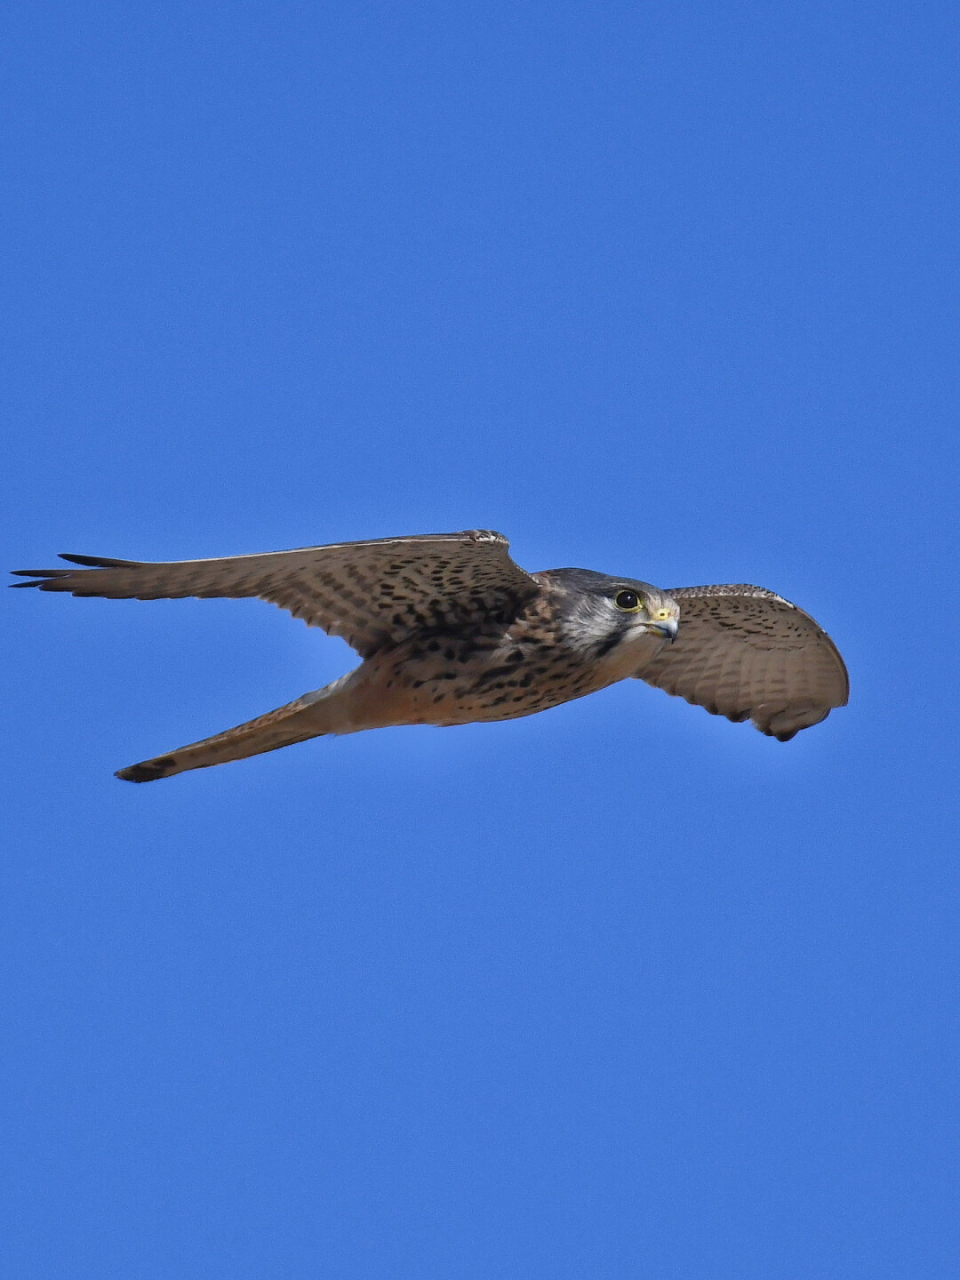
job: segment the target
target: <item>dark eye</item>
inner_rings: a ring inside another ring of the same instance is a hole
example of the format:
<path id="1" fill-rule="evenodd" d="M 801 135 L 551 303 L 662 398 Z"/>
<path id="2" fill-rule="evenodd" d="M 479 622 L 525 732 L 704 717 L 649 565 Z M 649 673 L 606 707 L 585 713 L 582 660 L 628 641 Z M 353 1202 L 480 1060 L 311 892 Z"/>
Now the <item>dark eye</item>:
<path id="1" fill-rule="evenodd" d="M 615 597 L 614 602 L 619 609 L 626 611 L 633 611 L 637 610 L 640 604 L 639 596 L 635 592 L 628 590 L 621 590 Z"/>

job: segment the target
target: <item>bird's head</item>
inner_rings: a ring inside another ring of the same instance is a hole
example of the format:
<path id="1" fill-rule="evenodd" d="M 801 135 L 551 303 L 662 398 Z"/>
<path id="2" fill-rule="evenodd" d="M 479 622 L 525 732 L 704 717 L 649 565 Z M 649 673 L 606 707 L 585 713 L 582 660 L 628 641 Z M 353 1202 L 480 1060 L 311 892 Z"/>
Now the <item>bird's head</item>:
<path id="1" fill-rule="evenodd" d="M 649 656 L 667 642 L 672 642 L 678 634 L 680 607 L 671 596 L 650 584 L 638 580 L 615 577 L 587 570 L 561 568 L 540 576 L 547 578 L 558 594 L 561 619 L 567 642 L 600 658 L 619 651 L 639 649 Z"/>

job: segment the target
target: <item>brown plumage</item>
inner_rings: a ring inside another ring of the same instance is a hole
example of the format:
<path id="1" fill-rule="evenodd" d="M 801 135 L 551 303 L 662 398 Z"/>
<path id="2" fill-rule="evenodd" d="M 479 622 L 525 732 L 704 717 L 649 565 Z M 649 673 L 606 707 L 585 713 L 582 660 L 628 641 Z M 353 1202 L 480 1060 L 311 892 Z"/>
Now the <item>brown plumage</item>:
<path id="1" fill-rule="evenodd" d="M 525 716 L 635 676 L 734 720 L 751 719 L 759 730 L 784 742 L 848 701 L 848 680 L 843 660 L 830 638 L 808 614 L 771 592 L 745 584 L 660 590 L 647 583 L 573 568 L 529 574 L 511 560 L 504 536 L 486 530 L 329 545 L 276 553 L 193 561 L 150 563 L 83 556 L 62 556 L 80 568 L 16 571 L 31 581 L 11 585 L 108 598 L 259 597 L 348 642 L 365 661 L 335 683 L 236 728 L 120 771 L 117 776 L 137 783 L 260 753 L 317 736 L 402 724 L 452 725 Z"/>

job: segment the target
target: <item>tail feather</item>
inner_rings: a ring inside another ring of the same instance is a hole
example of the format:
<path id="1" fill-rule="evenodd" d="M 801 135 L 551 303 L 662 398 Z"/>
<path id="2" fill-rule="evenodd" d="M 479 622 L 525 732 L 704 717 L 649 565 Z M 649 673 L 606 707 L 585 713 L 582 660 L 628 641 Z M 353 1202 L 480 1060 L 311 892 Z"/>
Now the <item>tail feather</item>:
<path id="1" fill-rule="evenodd" d="M 330 694 L 339 692 L 347 676 L 320 690 L 310 693 L 286 705 L 226 731 L 151 759 L 119 770 L 115 776 L 126 781 L 141 783 L 260 754 L 326 734 L 338 732 L 338 717 L 328 699 Z"/>

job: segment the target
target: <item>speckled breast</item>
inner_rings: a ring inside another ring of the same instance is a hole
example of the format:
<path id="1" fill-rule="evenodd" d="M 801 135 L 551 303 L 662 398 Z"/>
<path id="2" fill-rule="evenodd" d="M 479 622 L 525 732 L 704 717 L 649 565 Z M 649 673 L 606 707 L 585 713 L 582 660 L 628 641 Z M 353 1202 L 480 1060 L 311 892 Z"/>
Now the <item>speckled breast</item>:
<path id="1" fill-rule="evenodd" d="M 402 646 L 373 660 L 394 723 L 421 723 L 452 725 L 480 721 L 494 721 L 526 716 L 592 692 L 611 683 L 611 677 L 600 665 L 566 646 L 550 618 L 538 611 L 533 617 L 524 617 L 507 628 L 476 629 L 468 635 L 453 633 L 425 638 Z"/>

